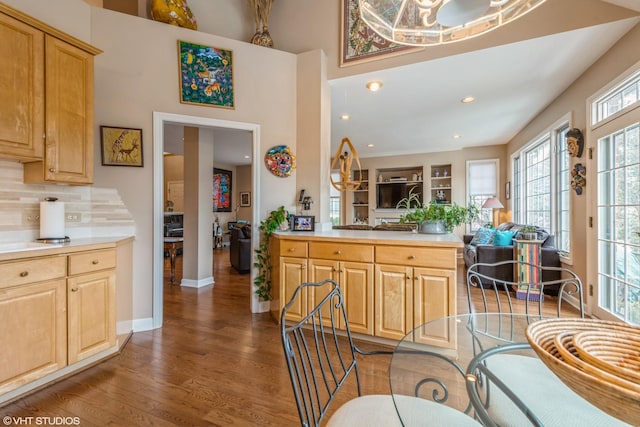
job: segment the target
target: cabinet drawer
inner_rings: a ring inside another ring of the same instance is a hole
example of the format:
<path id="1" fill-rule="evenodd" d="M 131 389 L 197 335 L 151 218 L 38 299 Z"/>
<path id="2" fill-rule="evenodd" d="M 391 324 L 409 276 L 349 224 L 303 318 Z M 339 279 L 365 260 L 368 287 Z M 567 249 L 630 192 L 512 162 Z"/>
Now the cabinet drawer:
<path id="1" fill-rule="evenodd" d="M 35 258 L 14 262 L 9 262 L 0 264 L 0 288 L 4 288 L 8 287 L 58 278 L 62 278 L 66 276 L 66 257 L 62 256 L 53 256 L 55 257 Z"/>
<path id="2" fill-rule="evenodd" d="M 115 268 L 116 262 L 116 255 L 115 250 L 103 250 L 101 251 L 96 251 L 83 253 L 73 254 L 69 256 L 69 275 L 73 275 L 102 270 L 111 268 Z"/>
<path id="3" fill-rule="evenodd" d="M 437 248 L 386 246 L 376 246 L 376 263 L 409 266 L 414 266 L 438 268 L 449 269 L 455 269 L 457 264 L 456 253 L 456 248 Z"/>
<path id="4" fill-rule="evenodd" d="M 293 257 L 306 258 L 308 254 L 307 242 L 301 241 L 281 240 L 280 247 L 281 256 L 289 257 Z"/>
<path id="5" fill-rule="evenodd" d="M 341 242 L 310 242 L 309 253 L 309 258 L 337 260 L 340 261 L 373 262 L 373 255 L 374 251 L 372 245 L 349 244 Z"/>

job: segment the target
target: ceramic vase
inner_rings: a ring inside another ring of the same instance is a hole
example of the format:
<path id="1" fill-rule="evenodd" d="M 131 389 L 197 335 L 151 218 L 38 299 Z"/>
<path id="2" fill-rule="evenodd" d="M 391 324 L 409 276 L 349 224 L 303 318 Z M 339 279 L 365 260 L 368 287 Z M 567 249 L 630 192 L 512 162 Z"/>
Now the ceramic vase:
<path id="1" fill-rule="evenodd" d="M 266 47 L 273 48 L 274 44 L 266 25 L 262 31 L 256 31 L 251 40 L 251 43 L 257 45 Z"/>

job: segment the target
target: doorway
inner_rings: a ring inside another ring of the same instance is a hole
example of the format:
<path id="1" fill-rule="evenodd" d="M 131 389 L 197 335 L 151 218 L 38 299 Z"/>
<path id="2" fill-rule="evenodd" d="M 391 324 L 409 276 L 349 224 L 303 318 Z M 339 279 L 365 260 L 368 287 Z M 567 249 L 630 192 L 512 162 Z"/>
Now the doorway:
<path id="1" fill-rule="evenodd" d="M 190 116 L 158 112 L 153 112 L 153 121 L 153 234 L 154 238 L 153 252 L 153 328 L 158 328 L 162 326 L 163 314 L 163 247 L 164 235 L 163 231 L 164 221 L 164 176 L 163 165 L 164 125 L 177 125 L 204 128 L 244 130 L 251 132 L 252 136 L 252 143 L 251 186 L 254 197 L 252 205 L 252 217 L 256 223 L 259 217 L 260 207 L 260 191 L 258 162 L 254 160 L 259 158 L 260 148 L 260 126 L 256 124 L 221 120 L 195 116 Z M 249 306 L 252 312 L 261 312 L 267 309 L 260 302 L 254 292 L 250 292 L 251 297 Z M 257 246 L 257 239 L 252 239 L 252 252 Z M 252 269 L 250 283 L 253 284 L 255 273 Z"/>

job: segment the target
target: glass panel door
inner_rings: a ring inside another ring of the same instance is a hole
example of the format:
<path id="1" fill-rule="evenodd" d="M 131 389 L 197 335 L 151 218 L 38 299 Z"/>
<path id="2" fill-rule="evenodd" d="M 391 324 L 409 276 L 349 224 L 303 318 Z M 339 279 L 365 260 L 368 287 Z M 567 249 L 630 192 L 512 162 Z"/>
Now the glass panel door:
<path id="1" fill-rule="evenodd" d="M 597 146 L 597 269 L 596 306 L 593 314 L 602 318 L 617 318 L 633 324 L 640 324 L 640 123 L 635 123 L 609 133 L 599 138 Z"/>

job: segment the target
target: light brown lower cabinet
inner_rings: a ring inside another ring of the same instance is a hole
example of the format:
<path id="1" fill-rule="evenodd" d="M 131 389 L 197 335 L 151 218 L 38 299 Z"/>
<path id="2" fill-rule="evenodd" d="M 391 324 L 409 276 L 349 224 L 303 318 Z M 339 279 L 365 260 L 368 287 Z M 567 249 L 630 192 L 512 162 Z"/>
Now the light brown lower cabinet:
<path id="1" fill-rule="evenodd" d="M 114 248 L 106 250 L 83 251 L 62 255 L 36 257 L 0 262 L 0 349 L 0 395 L 17 388 L 116 345 L 115 274 L 116 254 Z"/>
<path id="2" fill-rule="evenodd" d="M 377 264 L 376 269 L 375 295 L 376 299 L 376 321 L 375 336 L 399 340 L 416 327 L 429 321 L 455 314 L 456 310 L 455 279 L 455 272 L 450 270 Z M 424 344 L 449 347 L 452 343 L 451 331 L 443 330 L 435 334 L 426 335 L 418 333 L 414 338 Z"/>
<path id="3" fill-rule="evenodd" d="M 339 284 L 344 300 L 351 331 L 369 335 L 373 335 L 374 326 L 373 319 L 373 264 L 356 262 L 309 259 L 309 281 L 314 282 L 320 282 L 331 278 Z M 323 288 L 316 288 L 315 292 L 308 296 L 308 308 L 315 307 L 329 291 L 329 286 Z M 340 327 L 344 329 L 344 319 L 340 318 Z M 327 312 L 323 317 L 328 318 Z"/>
<path id="4" fill-rule="evenodd" d="M 2 330 L 0 337 L 0 395 L 67 366 L 66 287 L 65 277 L 37 283 L 0 289 L 0 323 Z"/>
<path id="5" fill-rule="evenodd" d="M 307 281 L 307 258 L 285 257 L 281 257 L 279 261 L 279 265 L 280 283 L 283 289 L 282 296 L 282 300 L 284 304 L 290 301 L 295 291 L 299 285 Z M 286 320 L 293 321 L 300 321 L 307 313 L 307 294 L 305 291 L 296 301 L 295 305 L 289 308 L 287 312 Z"/>
<path id="6" fill-rule="evenodd" d="M 116 338 L 115 323 L 115 270 L 108 270 L 100 272 L 69 278 L 67 284 L 68 298 L 67 302 L 68 310 L 68 357 L 69 365 L 114 346 Z"/>
<path id="7" fill-rule="evenodd" d="M 346 310 L 351 330 L 355 333 L 394 340 L 401 340 L 414 328 L 431 320 L 456 314 L 456 243 L 450 246 L 407 243 L 407 245 L 390 245 L 375 241 L 340 239 L 329 241 L 302 241 L 296 237 L 278 236 L 274 244 L 273 256 L 279 260 L 273 277 L 280 309 L 290 300 L 296 288 L 305 281 L 318 282 L 331 278 L 338 283 L 344 296 Z M 297 305 L 289 309 L 287 320 L 298 321 L 328 293 L 328 287 L 314 289 L 297 301 Z M 453 331 L 443 330 L 428 335 L 417 334 L 414 340 L 424 344 L 445 347 L 455 347 L 455 336 Z M 328 318 L 329 313 L 324 313 L 323 317 Z"/>

